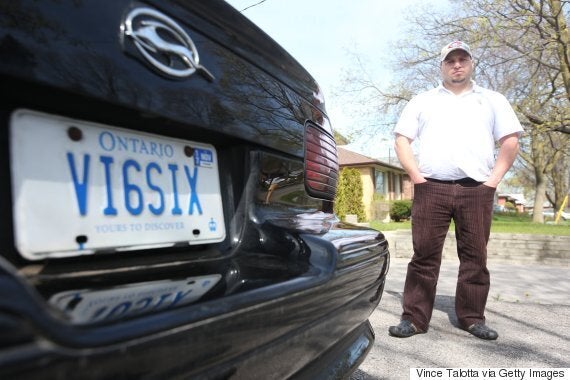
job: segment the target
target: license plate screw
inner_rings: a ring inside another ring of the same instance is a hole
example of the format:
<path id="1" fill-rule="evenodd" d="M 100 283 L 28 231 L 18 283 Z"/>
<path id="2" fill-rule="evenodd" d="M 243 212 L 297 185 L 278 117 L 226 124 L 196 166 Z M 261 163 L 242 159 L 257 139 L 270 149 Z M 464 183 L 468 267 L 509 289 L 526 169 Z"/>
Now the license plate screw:
<path id="1" fill-rule="evenodd" d="M 189 146 L 185 146 L 184 148 L 184 152 L 187 157 L 191 157 L 193 156 L 195 151 L 194 148 L 193 148 Z"/>
<path id="2" fill-rule="evenodd" d="M 72 126 L 68 128 L 67 133 L 69 138 L 73 141 L 80 141 L 82 138 L 82 132 L 78 127 Z"/>
<path id="3" fill-rule="evenodd" d="M 193 229 L 193 231 L 192 231 L 195 236 L 201 235 L 200 234 L 200 230 L 198 229 Z"/>
<path id="4" fill-rule="evenodd" d="M 79 246 L 79 249 L 82 250 L 84 249 L 84 246 L 88 239 L 86 235 L 80 235 L 76 236 L 76 239 L 75 239 Z"/>

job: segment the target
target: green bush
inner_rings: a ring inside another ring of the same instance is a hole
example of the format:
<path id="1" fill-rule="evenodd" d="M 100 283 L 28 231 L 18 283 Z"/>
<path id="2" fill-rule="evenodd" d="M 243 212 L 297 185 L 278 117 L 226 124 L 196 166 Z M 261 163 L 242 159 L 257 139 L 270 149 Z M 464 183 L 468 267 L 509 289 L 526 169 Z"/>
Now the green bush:
<path id="1" fill-rule="evenodd" d="M 505 206 L 505 209 L 510 212 L 516 212 L 517 210 L 516 205 L 514 203 L 507 201 L 504 206 Z"/>
<path id="2" fill-rule="evenodd" d="M 399 201 L 394 201 L 390 208 L 390 215 L 391 219 L 397 222 L 411 218 L 412 200 L 401 200 Z"/>
<path id="3" fill-rule="evenodd" d="M 343 168 L 340 172 L 339 181 L 334 206 L 334 211 L 341 220 L 348 214 L 353 214 L 357 215 L 358 221 L 363 222 L 366 218 L 364 210 L 364 205 L 362 200 L 363 194 L 363 187 L 360 173 L 357 169 L 351 168 Z"/>

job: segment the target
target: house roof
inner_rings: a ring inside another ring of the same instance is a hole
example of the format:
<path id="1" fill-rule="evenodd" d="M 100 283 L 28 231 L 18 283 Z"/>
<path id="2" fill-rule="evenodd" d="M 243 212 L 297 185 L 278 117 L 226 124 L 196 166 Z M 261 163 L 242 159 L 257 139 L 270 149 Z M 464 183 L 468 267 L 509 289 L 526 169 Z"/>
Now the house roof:
<path id="1" fill-rule="evenodd" d="M 515 203 L 516 204 L 523 204 L 523 205 L 527 204 L 526 200 L 525 199 L 524 194 L 513 194 L 501 193 L 496 195 L 499 197 L 504 197 L 507 201 L 511 201 Z"/>
<path id="2" fill-rule="evenodd" d="M 403 172 L 403 170 L 401 167 L 392 165 L 388 163 L 375 159 L 369 157 L 352 151 L 341 146 L 337 146 L 337 151 L 339 162 L 339 167 L 348 166 L 380 166 Z"/>

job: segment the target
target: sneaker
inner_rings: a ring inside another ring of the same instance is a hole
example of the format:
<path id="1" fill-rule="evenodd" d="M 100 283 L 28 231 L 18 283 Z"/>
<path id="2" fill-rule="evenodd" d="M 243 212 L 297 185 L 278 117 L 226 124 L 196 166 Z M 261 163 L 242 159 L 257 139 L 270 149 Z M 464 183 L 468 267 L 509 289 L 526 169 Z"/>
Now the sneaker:
<path id="1" fill-rule="evenodd" d="M 490 328 L 483 323 L 477 323 L 468 327 L 467 331 L 473 335 L 481 339 L 488 340 L 496 340 L 498 337 L 498 333 L 494 330 Z"/>
<path id="2" fill-rule="evenodd" d="M 403 338 L 409 337 L 423 332 L 418 330 L 411 321 L 407 320 L 401 320 L 397 326 L 389 326 L 389 332 L 391 336 Z"/>

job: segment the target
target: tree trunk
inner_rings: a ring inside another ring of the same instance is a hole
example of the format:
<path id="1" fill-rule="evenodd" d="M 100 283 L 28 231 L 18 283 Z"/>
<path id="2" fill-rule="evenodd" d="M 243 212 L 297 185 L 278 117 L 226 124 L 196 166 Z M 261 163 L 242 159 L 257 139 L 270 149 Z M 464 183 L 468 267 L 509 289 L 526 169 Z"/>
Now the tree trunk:
<path id="1" fill-rule="evenodd" d="M 533 211 L 533 222 L 544 223 L 543 209 L 543 205 L 545 201 L 545 196 L 547 184 L 547 178 L 541 170 L 535 170 L 536 187 L 535 188 L 535 197 Z"/>

